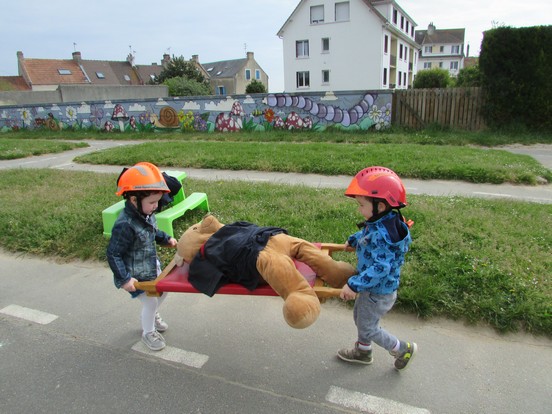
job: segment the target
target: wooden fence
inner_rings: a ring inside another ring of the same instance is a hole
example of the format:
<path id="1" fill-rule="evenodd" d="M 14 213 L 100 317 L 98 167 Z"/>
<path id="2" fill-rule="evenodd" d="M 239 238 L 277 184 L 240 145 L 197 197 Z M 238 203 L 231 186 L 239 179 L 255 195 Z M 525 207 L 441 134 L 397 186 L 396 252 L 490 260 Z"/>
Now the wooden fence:
<path id="1" fill-rule="evenodd" d="M 482 91 L 480 87 L 463 88 L 423 89 L 395 90 L 393 97 L 392 124 L 417 129 L 423 128 L 432 124 L 455 129 L 478 130 L 485 127 L 482 115 L 484 100 Z"/>

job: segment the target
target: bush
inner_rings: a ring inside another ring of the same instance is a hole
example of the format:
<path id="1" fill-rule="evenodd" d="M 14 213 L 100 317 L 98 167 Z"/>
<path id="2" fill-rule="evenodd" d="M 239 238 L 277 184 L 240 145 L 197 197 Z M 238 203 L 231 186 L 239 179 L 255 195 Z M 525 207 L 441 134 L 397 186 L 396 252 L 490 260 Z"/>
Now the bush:
<path id="1" fill-rule="evenodd" d="M 417 89 L 426 88 L 445 88 L 451 84 L 451 80 L 449 72 L 447 70 L 438 68 L 429 69 L 418 72 L 415 79 L 413 84 L 413 88 Z"/>
<path id="2" fill-rule="evenodd" d="M 478 65 L 477 65 L 461 69 L 458 74 L 456 82 L 456 87 L 477 87 L 481 86 L 481 75 L 480 70 Z"/>
<path id="3" fill-rule="evenodd" d="M 248 84 L 246 88 L 246 93 L 267 93 L 267 90 L 265 86 L 262 82 L 256 80 L 252 80 L 251 83 Z"/>
<path id="4" fill-rule="evenodd" d="M 195 96 L 212 95 L 210 87 L 203 83 L 193 80 L 182 77 L 174 77 L 176 78 L 167 79 L 162 83 L 168 87 L 169 96 Z"/>

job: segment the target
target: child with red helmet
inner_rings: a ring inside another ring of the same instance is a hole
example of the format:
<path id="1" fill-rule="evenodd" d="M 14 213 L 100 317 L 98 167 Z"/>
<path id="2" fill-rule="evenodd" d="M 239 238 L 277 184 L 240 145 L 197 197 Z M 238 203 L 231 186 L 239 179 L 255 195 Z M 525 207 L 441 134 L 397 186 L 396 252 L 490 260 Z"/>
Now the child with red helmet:
<path id="1" fill-rule="evenodd" d="M 130 293 L 133 298 L 138 297 L 142 303 L 141 319 L 142 329 L 142 340 L 147 347 L 155 351 L 163 349 L 166 345 L 165 340 L 160 333 L 165 331 L 169 326 L 159 317 L 158 308 L 167 296 L 152 297 L 145 295 L 143 291 L 137 290 L 134 286 L 135 281 L 143 281 L 154 280 L 160 273 L 160 262 L 157 256 L 156 243 L 170 247 L 176 247 L 177 241 L 166 233 L 158 229 L 154 213 L 157 209 L 160 200 L 164 194 L 170 191 L 159 169 L 151 163 L 141 162 L 123 172 L 119 177 L 116 195 L 122 195 L 125 199 L 125 207 L 117 219 L 112 229 L 111 237 L 107 250 L 107 259 L 114 276 L 114 282 L 117 288 L 121 288 Z"/>
<path id="2" fill-rule="evenodd" d="M 404 369 L 417 351 L 416 343 L 402 341 L 380 327 L 380 319 L 390 311 L 396 300 L 400 277 L 400 271 L 406 253 L 412 241 L 408 227 L 398 209 L 406 207 L 406 191 L 398 175 L 388 168 L 375 166 L 363 169 L 355 176 L 344 194 L 357 200 L 359 210 L 366 220 L 360 226 L 359 231 L 348 238 L 346 243 L 357 251 L 357 273 L 349 278 L 347 283 L 342 289 L 340 296 L 343 300 L 355 300 L 354 311 L 354 319 L 358 333 L 357 341 L 352 349 L 341 349 L 336 353 L 340 359 L 350 362 L 364 364 L 372 364 L 372 341 L 385 349 L 395 358 L 394 367 L 399 370 Z"/>

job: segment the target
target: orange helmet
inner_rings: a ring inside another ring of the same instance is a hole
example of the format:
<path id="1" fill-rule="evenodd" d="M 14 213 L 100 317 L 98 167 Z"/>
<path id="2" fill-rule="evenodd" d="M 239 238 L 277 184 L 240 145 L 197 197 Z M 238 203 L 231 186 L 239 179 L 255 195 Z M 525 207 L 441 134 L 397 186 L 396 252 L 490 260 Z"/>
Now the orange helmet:
<path id="1" fill-rule="evenodd" d="M 154 164 L 147 162 L 140 162 L 125 171 L 120 177 L 118 181 L 118 186 L 116 195 L 120 196 L 127 192 L 138 191 L 155 191 L 170 192 L 170 191 L 160 171 Z"/>
<path id="2" fill-rule="evenodd" d="M 363 196 L 382 199 L 386 200 L 391 207 L 400 208 L 406 206 L 406 191 L 402 182 L 396 173 L 388 168 L 377 166 L 373 166 L 364 169 L 357 173 L 349 185 L 345 193 L 347 197 Z"/>

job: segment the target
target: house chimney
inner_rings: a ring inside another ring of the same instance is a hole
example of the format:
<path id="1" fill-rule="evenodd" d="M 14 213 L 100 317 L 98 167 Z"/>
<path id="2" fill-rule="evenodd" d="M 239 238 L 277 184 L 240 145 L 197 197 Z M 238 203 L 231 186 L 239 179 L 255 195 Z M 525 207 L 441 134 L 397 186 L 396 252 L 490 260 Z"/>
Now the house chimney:
<path id="1" fill-rule="evenodd" d="M 72 53 L 73 60 L 78 63 L 80 63 L 81 59 L 81 52 L 76 51 Z"/>
<path id="2" fill-rule="evenodd" d="M 253 60 L 254 58 L 254 52 L 247 52 L 247 59 L 249 60 Z"/>
<path id="3" fill-rule="evenodd" d="M 433 35 L 436 29 L 436 28 L 432 21 L 428 26 L 427 34 L 429 35 Z"/>
<path id="4" fill-rule="evenodd" d="M 170 60 L 170 55 L 168 53 L 164 53 L 166 54 L 163 54 L 163 61 L 162 59 L 161 63 L 163 67 L 167 67 L 167 66 L 171 59 Z"/>
<path id="5" fill-rule="evenodd" d="M 193 55 L 192 56 L 192 61 L 197 63 L 199 62 L 199 58 L 197 54 Z"/>

